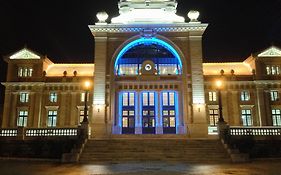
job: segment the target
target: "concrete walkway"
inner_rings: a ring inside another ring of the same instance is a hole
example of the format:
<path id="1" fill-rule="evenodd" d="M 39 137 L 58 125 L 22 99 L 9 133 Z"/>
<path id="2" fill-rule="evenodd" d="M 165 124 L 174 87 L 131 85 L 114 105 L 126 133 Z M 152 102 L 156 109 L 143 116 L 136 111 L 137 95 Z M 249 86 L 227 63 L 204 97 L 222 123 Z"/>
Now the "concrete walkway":
<path id="1" fill-rule="evenodd" d="M 3 175 L 99 175 L 112 174 L 117 175 L 121 174 L 130 175 L 142 175 L 146 174 L 153 175 L 178 175 L 182 174 L 191 175 L 258 175 L 281 175 L 281 161 L 260 161 L 251 163 L 243 164 L 195 164 L 173 163 L 155 162 L 147 163 L 131 163 L 109 164 L 92 165 L 74 164 L 66 164 L 43 162 L 12 161 L 8 161 L 0 160 L 0 174 Z"/>

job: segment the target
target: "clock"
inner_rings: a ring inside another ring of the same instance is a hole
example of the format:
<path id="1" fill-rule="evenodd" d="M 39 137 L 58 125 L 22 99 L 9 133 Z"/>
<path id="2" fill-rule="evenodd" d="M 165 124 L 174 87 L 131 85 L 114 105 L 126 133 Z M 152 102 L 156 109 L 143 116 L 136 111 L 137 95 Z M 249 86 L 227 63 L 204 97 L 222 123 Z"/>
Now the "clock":
<path id="1" fill-rule="evenodd" d="M 152 66 L 150 64 L 146 64 L 145 67 L 146 72 L 147 71 L 151 71 L 152 70 Z"/>

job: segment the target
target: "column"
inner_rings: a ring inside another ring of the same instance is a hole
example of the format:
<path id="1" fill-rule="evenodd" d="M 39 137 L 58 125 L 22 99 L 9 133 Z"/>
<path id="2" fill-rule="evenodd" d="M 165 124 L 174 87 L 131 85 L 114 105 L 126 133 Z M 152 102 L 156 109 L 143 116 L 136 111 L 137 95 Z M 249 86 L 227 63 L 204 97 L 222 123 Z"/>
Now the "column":
<path id="1" fill-rule="evenodd" d="M 222 110 L 223 116 L 226 122 L 229 123 L 230 120 L 228 114 L 228 106 L 229 100 L 228 91 L 223 91 L 221 92 L 222 96 Z"/>
<path id="2" fill-rule="evenodd" d="M 271 113 L 271 99 L 270 92 L 271 91 L 267 90 L 264 92 L 265 96 L 265 107 L 266 111 L 265 109 L 266 117 L 266 126 L 272 126 L 273 124 Z"/>
<path id="3" fill-rule="evenodd" d="M 66 110 L 69 110 L 66 107 L 67 102 L 66 99 L 67 93 L 65 92 L 61 92 L 61 96 L 60 107 L 59 113 L 57 121 L 58 121 L 57 126 L 60 127 L 64 127 L 65 124 Z"/>
<path id="4" fill-rule="evenodd" d="M 156 110 L 156 134 L 163 134 L 163 130 L 162 117 L 162 102 L 161 91 L 157 91 L 155 96 L 156 100 L 155 104 Z"/>
<path id="5" fill-rule="evenodd" d="M 76 125 L 77 121 L 79 121 L 79 118 L 77 110 L 77 93 L 75 92 L 71 92 L 71 106 L 70 110 L 71 108 L 70 113 L 71 111 L 70 115 L 70 119 L 69 124 L 72 128 L 73 127 Z"/>
<path id="6" fill-rule="evenodd" d="M 9 127 L 9 120 L 11 116 L 11 111 L 14 111 L 10 109 L 12 109 L 11 103 L 12 99 L 12 94 L 10 90 L 5 90 L 5 97 L 3 111 L 2 124 L 2 128 L 6 128 Z"/>
<path id="7" fill-rule="evenodd" d="M 10 122 L 9 127 L 16 127 L 17 125 L 17 121 L 18 113 L 17 115 L 18 110 L 17 108 L 18 94 L 15 92 L 13 92 L 12 95 L 12 104 L 10 109 L 9 110 L 11 111 L 10 116 L 7 117 L 10 117 L 9 124 Z"/>
<path id="8" fill-rule="evenodd" d="M 135 134 L 142 134 L 142 97 L 141 99 L 142 93 L 140 92 L 135 92 Z"/>
<path id="9" fill-rule="evenodd" d="M 29 104 L 28 102 L 29 107 L 28 114 L 27 127 L 35 127 L 33 126 L 34 124 L 34 119 L 36 115 L 34 112 L 34 109 L 37 104 L 35 102 L 35 92 L 30 92 L 29 95 L 30 96 L 29 99 Z"/>
<path id="10" fill-rule="evenodd" d="M 241 113 L 239 105 L 239 100 L 238 91 L 234 91 L 233 89 L 232 93 L 231 104 L 232 104 L 230 110 L 231 108 L 231 111 L 233 123 L 228 123 L 231 125 L 238 126 L 242 125 L 240 124 L 241 119 L 239 118 L 241 118 L 241 114 L 239 113 Z"/>
<path id="11" fill-rule="evenodd" d="M 42 102 L 43 90 L 44 89 L 40 88 L 36 91 L 35 98 L 34 114 L 33 123 L 33 127 L 37 128 L 40 127 L 41 120 Z"/>
<path id="12" fill-rule="evenodd" d="M 189 51 L 190 49 L 191 69 L 192 93 L 192 104 L 193 118 L 193 122 L 190 126 L 190 136 L 193 137 L 208 137 L 208 129 L 206 113 L 205 95 L 204 86 L 203 69 L 202 48 L 202 35 L 195 32 L 196 33 L 190 33 L 190 44 Z"/>
<path id="13" fill-rule="evenodd" d="M 256 96 L 257 112 L 259 113 L 257 113 L 259 120 L 260 125 L 263 126 L 267 126 L 267 120 L 266 111 L 264 91 L 264 88 L 260 87 L 257 87 L 257 98 Z"/>
<path id="14" fill-rule="evenodd" d="M 108 137 L 106 136 L 112 132 L 107 129 L 112 128 L 109 126 L 107 126 L 106 120 L 106 116 L 105 107 L 106 103 L 105 99 L 106 95 L 106 67 L 109 65 L 106 65 L 107 55 L 107 34 L 105 33 L 100 33 L 95 35 L 95 65 L 94 86 L 94 92 L 93 97 L 94 95 L 93 101 L 94 109 L 96 109 L 95 105 L 96 106 L 98 106 L 100 110 L 93 110 L 93 118 L 92 122 L 93 126 L 92 130 L 95 137 Z"/>
<path id="15" fill-rule="evenodd" d="M 185 134 L 186 132 L 186 127 L 184 119 L 184 115 L 182 111 L 183 111 L 182 106 L 183 106 L 182 102 L 183 104 L 183 98 L 185 97 L 183 97 L 181 92 L 177 92 L 176 95 L 175 104 L 176 102 L 176 112 L 177 116 L 176 114 L 177 120 L 177 134 Z"/>

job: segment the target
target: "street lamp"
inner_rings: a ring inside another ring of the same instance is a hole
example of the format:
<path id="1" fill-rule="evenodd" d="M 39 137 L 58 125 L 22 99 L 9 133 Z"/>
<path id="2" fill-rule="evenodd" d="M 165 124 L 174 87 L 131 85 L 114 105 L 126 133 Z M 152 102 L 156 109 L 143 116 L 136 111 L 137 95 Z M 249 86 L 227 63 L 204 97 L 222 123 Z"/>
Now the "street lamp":
<path id="1" fill-rule="evenodd" d="M 84 115 L 82 123 L 89 123 L 87 115 L 88 113 L 88 99 L 89 89 L 91 85 L 92 84 L 88 81 L 87 80 L 84 84 L 85 91 L 84 102 Z"/>
<path id="2" fill-rule="evenodd" d="M 218 96 L 219 110 L 219 121 L 220 123 L 225 122 L 223 117 L 222 110 L 222 104 L 221 93 L 221 89 L 223 85 L 223 82 L 221 80 L 217 80 L 216 83 L 217 88 L 218 92 Z"/>

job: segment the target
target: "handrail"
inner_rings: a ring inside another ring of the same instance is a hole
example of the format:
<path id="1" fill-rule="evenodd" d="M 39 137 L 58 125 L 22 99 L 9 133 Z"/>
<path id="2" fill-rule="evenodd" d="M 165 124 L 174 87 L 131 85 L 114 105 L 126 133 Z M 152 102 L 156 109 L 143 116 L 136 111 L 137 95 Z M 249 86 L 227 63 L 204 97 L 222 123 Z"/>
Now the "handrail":
<path id="1" fill-rule="evenodd" d="M 16 137 L 18 132 L 17 128 L 13 128 L 1 129 L 0 127 L 0 137 Z"/>
<path id="2" fill-rule="evenodd" d="M 78 134 L 78 129 L 76 128 L 37 128 L 35 129 L 26 129 L 25 135 L 27 136 L 25 137 L 46 137 L 63 136 L 77 136 Z"/>

